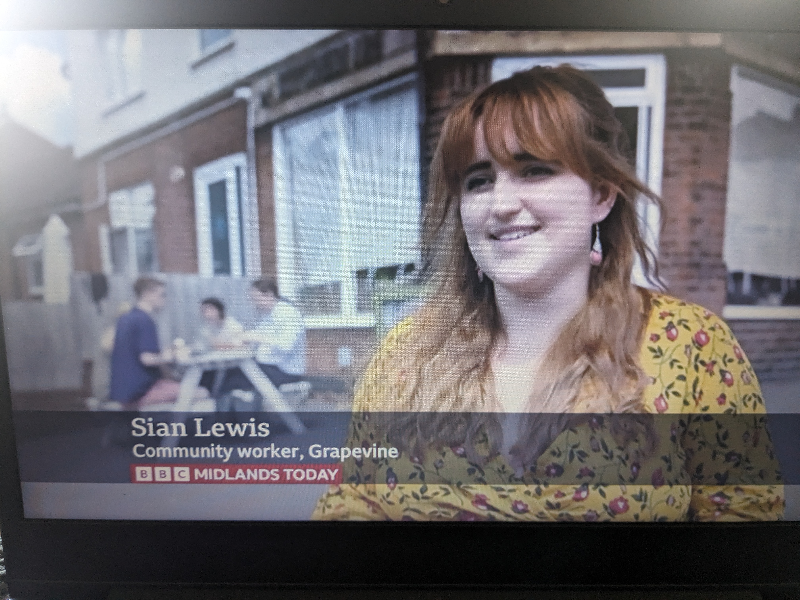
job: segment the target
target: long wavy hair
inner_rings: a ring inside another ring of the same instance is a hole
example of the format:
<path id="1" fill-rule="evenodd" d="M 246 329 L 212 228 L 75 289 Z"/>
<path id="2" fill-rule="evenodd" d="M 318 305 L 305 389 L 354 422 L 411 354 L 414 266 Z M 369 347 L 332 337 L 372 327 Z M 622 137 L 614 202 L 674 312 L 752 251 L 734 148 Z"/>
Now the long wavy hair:
<path id="1" fill-rule="evenodd" d="M 429 191 L 423 217 L 423 248 L 434 293 L 402 332 L 387 364 L 393 373 L 382 374 L 392 380 L 402 373 L 403 387 L 376 410 L 405 411 L 405 415 L 394 414 L 388 429 L 392 438 L 419 456 L 429 444 L 468 443 L 482 429 L 496 439 L 503 434 L 491 413 L 498 411 L 490 362 L 494 350 L 505 334 L 491 279 L 478 275 L 477 265 L 467 243 L 459 208 L 465 170 L 474 159 L 476 136 L 482 133 L 492 157 L 504 166 L 514 163 L 506 133 L 510 125 L 521 149 L 543 161 L 558 163 L 578 175 L 594 188 L 616 194 L 612 210 L 599 226 L 603 252 L 602 264 L 590 267 L 587 301 L 552 342 L 537 372 L 527 411 L 533 415 L 523 426 L 515 449 L 521 462 L 529 464 L 551 435 L 543 431 L 541 413 L 634 413 L 642 410 L 642 392 L 646 383 L 638 358 L 643 330 L 649 311 L 649 293 L 630 284 L 636 256 L 650 280 L 659 285 L 656 261 L 644 241 L 636 209 L 637 198 L 644 196 L 660 206 L 660 198 L 635 176 L 625 131 L 601 89 L 587 75 L 568 65 L 555 67 L 538 66 L 495 83 L 461 101 L 446 118 L 431 166 Z M 452 413 L 468 413 L 474 417 L 458 419 Z"/>

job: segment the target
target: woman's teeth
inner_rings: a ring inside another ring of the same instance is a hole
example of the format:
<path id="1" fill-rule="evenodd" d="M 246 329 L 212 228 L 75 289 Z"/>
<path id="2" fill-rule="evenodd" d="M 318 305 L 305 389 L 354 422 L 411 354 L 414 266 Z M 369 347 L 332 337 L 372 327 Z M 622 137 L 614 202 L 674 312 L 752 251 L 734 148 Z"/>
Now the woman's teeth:
<path id="1" fill-rule="evenodd" d="M 532 229 L 528 230 L 525 230 L 509 232 L 493 236 L 496 240 L 501 241 L 510 241 L 526 237 L 534 233 L 537 229 Z"/>

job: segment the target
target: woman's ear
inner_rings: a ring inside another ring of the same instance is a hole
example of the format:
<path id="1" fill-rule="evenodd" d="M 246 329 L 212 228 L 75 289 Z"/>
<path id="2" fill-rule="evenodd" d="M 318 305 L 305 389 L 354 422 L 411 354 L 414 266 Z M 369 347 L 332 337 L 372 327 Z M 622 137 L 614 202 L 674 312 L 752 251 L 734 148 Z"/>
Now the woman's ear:
<path id="1" fill-rule="evenodd" d="M 617 186 L 607 182 L 602 182 L 595 188 L 593 196 L 593 219 L 595 223 L 599 223 L 606 218 L 614 206 L 619 190 Z"/>

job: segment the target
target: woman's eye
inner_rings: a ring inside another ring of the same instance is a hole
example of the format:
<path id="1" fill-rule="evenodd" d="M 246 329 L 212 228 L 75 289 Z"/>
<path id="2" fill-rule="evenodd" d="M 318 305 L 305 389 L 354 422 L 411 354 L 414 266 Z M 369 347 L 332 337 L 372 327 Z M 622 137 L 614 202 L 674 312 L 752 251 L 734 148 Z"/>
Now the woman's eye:
<path id="1" fill-rule="evenodd" d="M 491 183 L 491 178 L 487 176 L 479 176 L 475 175 L 468 178 L 465 182 L 464 186 L 466 191 L 474 191 L 479 189 Z"/>
<path id="2" fill-rule="evenodd" d="M 524 168 L 522 172 L 524 177 L 536 177 L 553 175 L 555 172 L 555 168 L 545 165 L 531 165 Z"/>

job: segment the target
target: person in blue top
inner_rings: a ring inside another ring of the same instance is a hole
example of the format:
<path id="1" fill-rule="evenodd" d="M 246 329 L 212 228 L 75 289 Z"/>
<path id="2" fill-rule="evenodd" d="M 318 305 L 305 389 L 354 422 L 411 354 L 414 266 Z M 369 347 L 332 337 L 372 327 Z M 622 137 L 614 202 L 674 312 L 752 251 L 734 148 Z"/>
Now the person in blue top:
<path id="1" fill-rule="evenodd" d="M 161 367 L 174 361 L 174 352 L 170 349 L 161 350 L 156 325 L 153 316 L 166 306 L 166 286 L 164 282 L 152 277 L 139 277 L 134 284 L 136 303 L 132 309 L 119 317 L 117 322 L 111 359 L 110 400 L 118 402 L 127 408 L 142 408 L 152 405 L 173 403 L 177 400 L 180 383 L 162 376 Z"/>
<path id="2" fill-rule="evenodd" d="M 274 280 L 266 278 L 253 282 L 250 291 L 250 299 L 260 314 L 260 318 L 253 330 L 243 332 L 242 340 L 255 345 L 256 349 L 255 359 L 262 371 L 281 392 L 294 391 L 294 385 L 304 385 L 303 378 L 305 371 L 305 349 L 306 337 L 303 319 L 299 311 L 279 295 L 277 284 Z M 238 368 L 229 371 L 221 388 L 222 394 L 235 390 L 253 392 L 254 386 Z"/>

